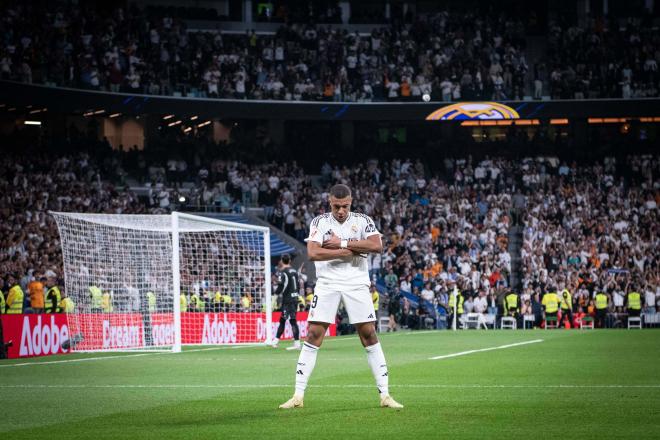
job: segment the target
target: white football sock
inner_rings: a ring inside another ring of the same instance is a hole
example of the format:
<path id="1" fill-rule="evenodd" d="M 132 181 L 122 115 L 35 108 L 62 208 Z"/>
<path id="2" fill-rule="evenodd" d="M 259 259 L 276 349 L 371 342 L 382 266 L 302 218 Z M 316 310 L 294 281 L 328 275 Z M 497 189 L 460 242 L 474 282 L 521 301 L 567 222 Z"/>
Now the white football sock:
<path id="1" fill-rule="evenodd" d="M 377 387 L 381 396 L 389 395 L 388 383 L 389 385 L 387 366 L 380 342 L 365 348 L 367 355 L 367 359 L 375 379 Z"/>
<path id="2" fill-rule="evenodd" d="M 296 368 L 295 394 L 302 397 L 304 394 L 309 378 L 311 375 L 315 366 L 318 350 L 319 348 L 307 342 L 304 342 L 298 361 Z"/>

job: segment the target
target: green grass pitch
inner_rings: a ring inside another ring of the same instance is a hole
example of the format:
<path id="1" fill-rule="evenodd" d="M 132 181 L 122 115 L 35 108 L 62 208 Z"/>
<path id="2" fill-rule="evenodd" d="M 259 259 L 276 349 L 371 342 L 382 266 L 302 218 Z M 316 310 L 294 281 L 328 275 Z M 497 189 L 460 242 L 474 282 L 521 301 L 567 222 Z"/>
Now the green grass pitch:
<path id="1" fill-rule="evenodd" d="M 276 408 L 292 394 L 297 352 L 270 348 L 191 347 L 179 354 L 82 354 L 0 362 L 1 439 L 185 439 L 208 438 L 292 439 L 305 438 L 317 439 L 554 438 L 660 438 L 660 334 L 657 330 L 527 331 L 402 332 L 380 335 L 390 370 L 391 394 L 406 406 L 401 412 L 381 408 L 364 351 L 355 337 L 328 339 L 320 350 L 303 409 L 284 411 Z M 535 340 L 542 342 L 436 360 L 431 357 Z M 47 362 L 101 357 L 110 358 L 60 363 Z"/>

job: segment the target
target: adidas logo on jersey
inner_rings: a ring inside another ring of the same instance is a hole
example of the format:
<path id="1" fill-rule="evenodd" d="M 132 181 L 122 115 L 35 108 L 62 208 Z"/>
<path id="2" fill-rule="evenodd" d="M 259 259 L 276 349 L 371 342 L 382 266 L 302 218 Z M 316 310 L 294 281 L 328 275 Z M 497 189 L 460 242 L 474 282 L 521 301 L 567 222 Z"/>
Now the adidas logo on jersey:
<path id="1" fill-rule="evenodd" d="M 371 319 L 369 318 L 373 319 L 374 317 L 374 315 L 373 314 L 369 314 L 368 319 Z"/>
<path id="2" fill-rule="evenodd" d="M 297 370 L 296 374 L 303 375 L 305 374 L 301 371 L 303 370 Z"/>

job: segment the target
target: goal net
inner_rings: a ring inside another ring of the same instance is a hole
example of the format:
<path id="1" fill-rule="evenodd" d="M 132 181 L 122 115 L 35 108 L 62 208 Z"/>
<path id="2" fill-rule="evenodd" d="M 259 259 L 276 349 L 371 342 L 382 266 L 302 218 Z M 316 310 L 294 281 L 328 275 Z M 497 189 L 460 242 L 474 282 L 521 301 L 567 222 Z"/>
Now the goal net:
<path id="1" fill-rule="evenodd" d="M 267 343 L 271 340 L 272 330 L 269 229 L 176 212 L 169 215 L 115 215 L 53 212 L 60 234 L 64 265 L 65 293 L 73 301 L 74 309 L 68 316 L 71 349 L 75 351 L 163 350 L 180 351 L 182 345 L 201 345 Z"/>

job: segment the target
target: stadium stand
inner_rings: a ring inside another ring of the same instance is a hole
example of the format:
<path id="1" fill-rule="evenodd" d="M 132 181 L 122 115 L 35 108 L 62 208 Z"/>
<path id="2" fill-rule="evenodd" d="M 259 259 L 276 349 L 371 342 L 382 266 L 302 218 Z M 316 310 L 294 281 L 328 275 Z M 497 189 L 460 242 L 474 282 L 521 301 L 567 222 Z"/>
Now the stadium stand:
<path id="1" fill-rule="evenodd" d="M 553 285 L 573 291 L 575 311 L 587 313 L 594 294 L 603 289 L 611 295 L 613 319 L 625 312 L 624 295 L 634 288 L 646 298 L 645 312 L 655 312 L 655 298 L 658 294 L 657 269 L 658 256 L 657 221 L 659 160 L 653 156 L 608 157 L 594 165 L 569 164 L 553 156 L 515 160 L 500 158 L 446 158 L 443 169 L 435 169 L 417 160 L 399 159 L 338 167 L 324 164 L 318 175 L 312 175 L 296 164 L 260 163 L 203 159 L 183 166 L 184 174 L 162 164 L 132 152 L 114 152 L 97 142 L 96 153 L 43 153 L 39 155 L 5 155 L 1 165 L 3 256 L 1 270 L 5 286 L 9 275 L 15 275 L 25 287 L 32 278 L 53 277 L 63 280 L 56 228 L 47 210 L 116 213 L 164 213 L 181 206 L 177 198 L 186 193 L 186 209 L 195 209 L 203 200 L 219 212 L 241 212 L 247 207 L 260 208 L 266 220 L 296 239 L 305 238 L 312 217 L 327 210 L 325 187 L 340 181 L 354 188 L 356 210 L 373 216 L 385 239 L 386 252 L 370 257 L 370 272 L 381 293 L 383 309 L 396 294 L 406 299 L 406 326 L 420 328 L 419 304 L 439 327 L 449 308 L 450 282 L 455 281 L 465 299 L 465 314 L 475 311 L 475 298 L 485 297 L 488 314 L 502 315 L 502 296 L 511 290 L 521 294 L 521 304 L 545 293 Z M 522 227 L 523 244 L 519 250 L 509 245 L 516 216 Z M 148 192 L 139 195 L 126 184 L 138 180 Z M 512 200 L 522 195 L 525 199 L 523 212 L 516 213 Z M 521 258 L 519 268 L 512 262 L 519 252 Z"/>
<path id="2" fill-rule="evenodd" d="M 425 92 L 435 100 L 486 99 L 522 99 L 527 67 L 524 53 L 525 28 L 523 23 L 506 17 L 504 12 L 464 14 L 444 12 L 422 17 L 409 24 L 376 25 L 366 34 L 299 21 L 285 23 L 273 34 L 263 35 L 250 31 L 241 35 L 213 32 L 190 32 L 184 19 L 199 12 L 150 7 L 140 11 L 134 4 L 128 11 L 118 8 L 99 9 L 95 5 L 50 3 L 47 13 L 33 14 L 34 5 L 29 2 L 8 5 L 3 11 L 5 40 L 1 49 L 0 78 L 33 83 L 118 92 L 228 98 L 348 101 L 419 101 Z M 335 7 L 323 11 L 320 23 L 336 21 Z M 303 18 L 300 12 L 288 11 L 295 20 Z"/>
<path id="3" fill-rule="evenodd" d="M 590 17 L 581 25 L 563 25 L 558 22 L 551 22 L 548 27 L 546 58 L 535 67 L 535 77 L 543 82 L 550 95 L 554 99 L 642 98 L 647 97 L 657 97 L 659 88 L 658 61 L 658 53 L 659 45 L 657 24 L 648 17 L 633 17 L 625 19 L 617 18 Z"/>

